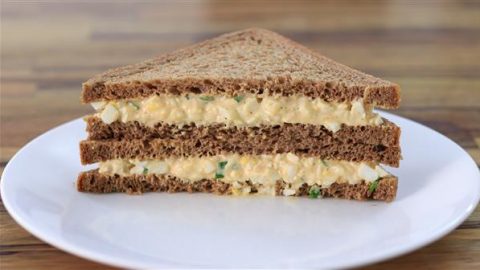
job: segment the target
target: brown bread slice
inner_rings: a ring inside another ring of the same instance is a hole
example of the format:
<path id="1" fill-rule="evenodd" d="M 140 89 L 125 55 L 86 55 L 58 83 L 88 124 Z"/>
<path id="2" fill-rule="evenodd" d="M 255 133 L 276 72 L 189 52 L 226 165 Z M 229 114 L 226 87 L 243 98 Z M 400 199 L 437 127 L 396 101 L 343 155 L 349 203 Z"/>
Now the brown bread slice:
<path id="1" fill-rule="evenodd" d="M 361 144 L 355 143 L 347 143 L 327 144 L 321 141 L 314 143 L 307 141 L 293 141 L 293 143 L 285 143 L 281 141 L 274 145 L 264 144 L 258 142 L 260 135 L 238 144 L 233 137 L 221 143 L 215 140 L 196 140 L 170 139 L 136 140 L 125 140 L 121 141 L 113 140 L 96 141 L 90 140 L 85 140 L 80 143 L 80 154 L 82 164 L 88 164 L 115 159 L 164 159 L 170 157 L 211 156 L 221 154 L 233 153 L 243 155 L 277 154 L 282 153 L 294 153 L 301 156 L 312 156 L 327 160 L 366 161 L 370 161 L 398 167 L 401 156 L 399 147 L 386 147 L 382 145 Z"/>
<path id="2" fill-rule="evenodd" d="M 303 95 L 328 101 L 346 102 L 363 98 L 366 104 L 374 104 L 383 108 L 395 108 L 399 106 L 400 98 L 400 89 L 398 85 L 372 76 L 338 63 L 276 33 L 261 29 L 248 29 L 226 34 L 144 62 L 113 69 L 92 78 L 83 84 L 82 101 L 86 103 L 95 101 L 145 97 L 156 94 L 169 93 L 179 95 L 190 93 L 210 95 L 224 95 L 233 96 L 251 93 L 259 96 L 277 94 L 286 96 L 293 95 Z"/>
<path id="3" fill-rule="evenodd" d="M 230 184 L 213 179 L 206 179 L 190 183 L 185 182 L 173 176 L 167 175 L 139 175 L 125 176 L 100 174 L 97 169 L 80 173 L 77 182 L 77 190 L 84 192 L 100 193 L 123 192 L 131 194 L 138 194 L 146 192 L 201 192 L 214 193 L 224 195 L 232 194 L 232 189 Z M 362 200 L 372 199 L 391 202 L 395 197 L 397 189 L 397 178 L 393 176 L 389 176 L 379 180 L 376 189 L 372 192 L 369 190 L 370 184 L 363 181 L 359 184 L 351 185 L 344 183 L 340 184 L 336 183 L 324 188 L 320 188 L 320 192 L 323 197 L 330 197 L 347 199 Z M 307 196 L 311 187 L 305 184 L 297 190 L 295 196 Z M 283 181 L 279 180 L 276 184 L 276 195 L 281 195 L 287 184 Z M 255 193 L 259 186 L 248 181 L 247 183 L 251 188 L 251 193 Z"/>
<path id="4" fill-rule="evenodd" d="M 324 144 L 353 143 L 382 145 L 388 147 L 392 146 L 399 147 L 400 128 L 387 120 L 383 118 L 384 124 L 377 126 L 351 126 L 343 125 L 340 130 L 334 133 L 322 126 L 306 124 L 294 124 L 286 123 L 282 125 L 262 125 L 258 127 L 243 127 L 227 126 L 223 124 L 215 124 L 204 126 L 192 124 L 186 125 L 180 127 L 173 124 L 159 123 L 152 127 L 147 126 L 135 121 L 123 123 L 118 121 L 110 124 L 105 124 L 96 116 L 86 118 L 89 140 L 125 140 L 140 139 L 144 140 L 159 139 L 174 139 L 196 141 L 210 141 L 215 140 L 219 144 L 247 144 L 254 143 L 259 145 L 296 144 L 299 140 L 302 144 L 302 148 L 311 144 L 316 144 L 320 141 Z"/>

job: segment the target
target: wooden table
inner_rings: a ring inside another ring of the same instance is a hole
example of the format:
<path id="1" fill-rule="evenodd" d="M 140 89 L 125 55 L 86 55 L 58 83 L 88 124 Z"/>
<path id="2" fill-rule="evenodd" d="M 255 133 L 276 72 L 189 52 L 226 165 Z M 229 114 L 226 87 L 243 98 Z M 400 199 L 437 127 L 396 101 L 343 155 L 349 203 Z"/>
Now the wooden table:
<path id="1" fill-rule="evenodd" d="M 254 26 L 263 27 L 278 31 L 339 61 L 380 77 L 399 83 L 403 90 L 403 106 L 395 113 L 418 121 L 446 135 L 461 145 L 480 165 L 480 2 L 401 1 L 381 2 L 361 2 L 331 1 L 327 3 L 303 2 L 288 2 L 277 3 L 270 1 L 233 2 L 215 1 L 187 3 L 183 2 L 148 3 L 40 3 L 32 1 L 28 3 L 2 2 L 1 19 L 1 167 L 3 168 L 16 151 L 31 139 L 59 124 L 91 112 L 90 108 L 79 103 L 80 84 L 91 76 L 108 68 L 138 61 L 227 31 Z M 437 269 L 480 268 L 480 211 L 478 207 L 476 212 L 456 230 L 439 241 L 410 254 L 368 267 L 373 269 L 417 267 Z M 105 266 L 70 255 L 38 240 L 15 223 L 0 203 L 0 262 L 2 268 L 69 269 L 105 268 Z"/>

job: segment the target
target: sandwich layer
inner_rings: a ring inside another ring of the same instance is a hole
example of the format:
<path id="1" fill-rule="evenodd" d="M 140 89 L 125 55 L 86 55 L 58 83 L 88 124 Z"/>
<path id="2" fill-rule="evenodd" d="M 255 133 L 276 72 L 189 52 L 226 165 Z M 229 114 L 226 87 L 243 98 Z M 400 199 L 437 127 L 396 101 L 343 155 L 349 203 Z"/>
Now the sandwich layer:
<path id="1" fill-rule="evenodd" d="M 296 145 L 301 149 L 309 148 L 314 144 L 327 145 L 349 143 L 355 143 L 399 147 L 400 128 L 387 120 L 382 118 L 383 124 L 378 126 L 350 126 L 342 125 L 337 132 L 331 132 L 325 126 L 304 124 L 260 125 L 256 127 L 243 127 L 227 126 L 223 124 L 214 124 L 203 126 L 192 123 L 180 126 L 174 124 L 158 123 L 153 127 L 147 126 L 136 121 L 131 121 L 124 123 L 117 121 L 107 125 L 99 117 L 91 116 L 86 118 L 89 140 L 132 140 L 171 139 L 200 142 L 216 141 L 220 145 L 268 145 L 277 148 L 285 148 L 279 145 Z"/>
<path id="2" fill-rule="evenodd" d="M 400 101 L 400 89 L 398 85 L 366 74 L 338 63 L 282 36 L 264 29 L 247 29 L 218 37 L 141 63 L 113 69 L 94 77 L 83 84 L 82 101 L 86 103 L 104 100 L 135 99 L 164 94 L 182 95 L 191 94 L 213 95 L 222 94 L 231 97 L 251 94 L 260 97 L 275 95 L 289 96 L 298 95 L 322 99 L 328 102 L 350 102 L 363 98 L 366 104 L 370 104 L 385 108 L 397 108 Z"/>
<path id="3" fill-rule="evenodd" d="M 123 192 L 134 194 L 138 194 L 146 192 L 205 192 L 225 195 L 236 194 L 254 194 L 260 191 L 268 191 L 260 185 L 247 181 L 236 187 L 232 184 L 225 183 L 214 179 L 205 179 L 193 182 L 186 182 L 181 179 L 168 175 L 157 175 L 153 174 L 141 175 L 136 174 L 128 176 L 112 175 L 102 174 L 95 170 L 80 173 L 77 182 L 77 190 L 84 192 L 100 193 Z M 388 176 L 369 183 L 363 181 L 357 184 L 339 183 L 334 183 L 327 187 L 316 186 L 310 186 L 306 183 L 296 190 L 292 190 L 287 183 L 281 180 L 276 181 L 274 190 L 268 190 L 269 194 L 283 196 L 287 193 L 290 196 L 308 196 L 313 198 L 322 197 L 330 197 L 347 199 L 364 200 L 369 199 L 387 201 L 391 201 L 395 198 L 397 189 L 397 178 L 393 176 Z"/>
<path id="4" fill-rule="evenodd" d="M 364 107 L 362 100 L 357 100 L 350 103 L 328 103 L 320 99 L 313 99 L 303 96 L 293 96 L 287 97 L 271 96 L 260 98 L 251 95 L 234 97 L 193 95 L 182 96 L 166 95 L 156 96 L 156 95 L 145 99 L 135 100 L 118 100 L 106 102 L 97 102 L 92 104 L 97 111 L 97 115 L 104 123 L 109 124 L 115 121 L 126 122 L 135 121 L 151 127 L 160 122 L 181 125 L 192 123 L 199 125 L 207 125 L 217 123 L 222 123 L 228 126 L 257 126 L 263 124 L 276 125 L 286 123 L 295 123 L 321 125 L 334 132 L 338 131 L 342 124 L 350 126 L 370 125 L 375 126 L 382 124 L 382 118 L 377 114 L 372 112 L 371 106 Z"/>
<path id="5" fill-rule="evenodd" d="M 243 155 L 233 154 L 204 157 L 172 157 L 160 160 L 110 160 L 99 163 L 99 172 L 103 174 L 126 176 L 137 174 L 167 174 L 189 182 L 193 182 L 205 179 L 217 179 L 227 183 L 244 182 L 248 180 L 267 186 L 273 187 L 277 179 L 282 179 L 288 183 L 296 190 L 304 183 L 311 185 L 317 184 L 326 187 L 336 182 L 340 183 L 345 182 L 351 184 L 356 184 L 363 180 L 370 182 L 389 174 L 377 165 L 365 162 L 361 163 L 320 159 L 312 157 L 302 157 L 289 153 L 287 154 L 265 155 Z"/>
<path id="6" fill-rule="evenodd" d="M 88 140 L 80 142 L 80 152 L 82 165 L 115 159 L 163 159 L 171 157 L 184 157 L 195 156 L 199 157 L 235 153 L 242 155 L 251 155 L 274 154 L 292 153 L 302 156 L 313 156 L 323 159 L 352 161 L 357 162 L 367 161 L 386 164 L 392 166 L 397 167 L 401 156 L 399 147 L 386 147 L 382 145 L 377 145 L 353 143 L 342 143 L 330 144 L 324 141 L 319 141 L 315 143 L 308 141 L 293 140 L 293 144 L 286 144 L 279 142 L 273 145 L 269 144 L 258 144 L 260 135 L 240 143 L 233 138 L 229 138 L 224 141 L 212 140 L 191 140 L 164 138 L 160 139 L 144 140 L 108 140 L 98 141 Z"/>

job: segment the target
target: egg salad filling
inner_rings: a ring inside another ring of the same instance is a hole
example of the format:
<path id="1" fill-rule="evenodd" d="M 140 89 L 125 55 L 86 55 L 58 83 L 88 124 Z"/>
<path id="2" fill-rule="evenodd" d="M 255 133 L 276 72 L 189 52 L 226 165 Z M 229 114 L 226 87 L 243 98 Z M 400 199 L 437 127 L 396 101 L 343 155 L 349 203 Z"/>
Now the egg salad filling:
<path id="1" fill-rule="evenodd" d="M 233 154 L 204 157 L 185 157 L 169 158 L 162 160 L 111 160 L 99 163 L 99 172 L 104 174 L 126 176 L 137 174 L 142 175 L 155 174 L 160 175 L 164 174 L 174 176 L 186 182 L 193 182 L 204 179 L 215 179 L 232 185 L 234 194 L 250 193 L 250 187 L 242 184 L 248 180 L 255 184 L 262 184 L 258 193 L 275 194 L 275 184 L 277 180 L 284 180 L 288 185 L 283 194 L 287 196 L 295 194 L 296 190 L 304 184 L 327 187 L 334 183 L 341 183 L 356 184 L 362 181 L 373 182 L 389 174 L 378 165 L 367 162 L 356 162 L 325 160 L 313 157 L 300 157 L 291 153 L 286 154 L 264 155 L 243 155 Z"/>
<path id="2" fill-rule="evenodd" d="M 221 123 L 238 126 L 257 126 L 261 124 L 275 125 L 285 123 L 295 123 L 323 125 L 333 132 L 339 131 L 341 124 L 354 126 L 363 125 L 382 125 L 382 118 L 377 114 L 373 112 L 371 106 L 365 107 L 361 99 L 350 103 L 330 103 L 320 99 L 313 99 L 303 96 L 271 96 L 260 98 L 253 96 L 237 96 L 233 97 L 219 96 L 189 95 L 185 96 L 165 95 L 156 95 L 145 99 L 133 100 L 122 100 L 94 102 L 92 106 L 97 110 L 97 116 L 101 118 L 104 123 L 109 124 L 118 120 L 122 122 L 136 121 L 152 127 L 157 123 L 162 122 L 181 125 L 194 122 L 199 125 L 205 125 L 215 123 Z"/>

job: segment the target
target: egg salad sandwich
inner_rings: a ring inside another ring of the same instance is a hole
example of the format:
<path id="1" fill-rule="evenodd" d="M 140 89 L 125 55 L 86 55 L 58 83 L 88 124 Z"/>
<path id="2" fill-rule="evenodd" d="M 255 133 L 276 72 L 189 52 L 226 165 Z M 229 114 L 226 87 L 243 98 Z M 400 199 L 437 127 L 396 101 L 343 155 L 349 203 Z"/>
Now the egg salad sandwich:
<path id="1" fill-rule="evenodd" d="M 338 63 L 276 33 L 261 29 L 249 29 L 226 34 L 140 63 L 109 70 L 88 80 L 83 84 L 82 101 L 93 106 L 97 113 L 86 117 L 88 138 L 80 143 L 81 163 L 86 164 L 98 163 L 98 169 L 82 172 L 77 179 L 78 191 L 98 193 L 124 192 L 134 194 L 149 192 L 203 192 L 231 195 L 264 194 L 286 196 L 330 197 L 360 200 L 368 199 L 390 201 L 394 200 L 397 189 L 397 178 L 383 169 L 380 164 L 398 167 L 401 156 L 399 141 L 400 128 L 374 112 L 373 107 L 388 109 L 398 108 L 400 101 L 400 89 L 398 85 L 366 74 Z"/>

